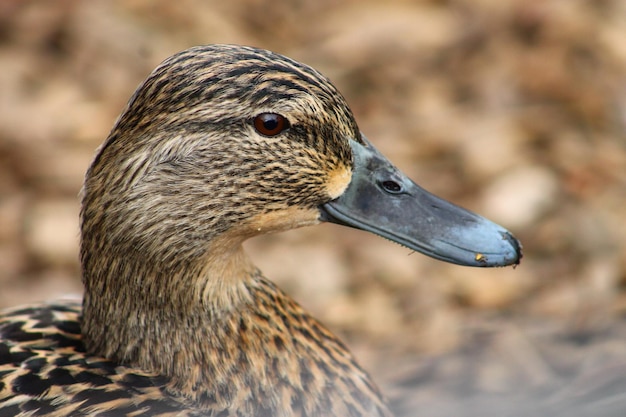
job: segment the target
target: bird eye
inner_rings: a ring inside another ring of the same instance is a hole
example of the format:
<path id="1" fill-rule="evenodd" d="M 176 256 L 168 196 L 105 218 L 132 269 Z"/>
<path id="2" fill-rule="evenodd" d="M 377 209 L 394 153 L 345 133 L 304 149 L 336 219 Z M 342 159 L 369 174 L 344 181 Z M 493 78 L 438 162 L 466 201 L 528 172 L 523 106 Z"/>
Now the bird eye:
<path id="1" fill-rule="evenodd" d="M 289 123 L 285 117 L 279 114 L 273 113 L 263 113 L 256 116 L 253 121 L 253 124 L 257 132 L 265 136 L 269 136 L 270 137 L 278 135 L 289 127 Z"/>

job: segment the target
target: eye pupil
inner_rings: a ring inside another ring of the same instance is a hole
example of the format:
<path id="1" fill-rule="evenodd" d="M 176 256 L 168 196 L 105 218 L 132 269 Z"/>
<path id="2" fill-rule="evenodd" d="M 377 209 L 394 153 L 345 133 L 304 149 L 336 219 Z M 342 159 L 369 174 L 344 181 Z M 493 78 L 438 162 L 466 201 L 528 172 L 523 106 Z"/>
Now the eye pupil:
<path id="1" fill-rule="evenodd" d="M 273 113 L 264 113 L 257 115 L 254 119 L 253 124 L 257 132 L 265 136 L 275 136 L 286 130 L 289 126 L 288 122 L 285 117 L 279 114 Z"/>
<path id="2" fill-rule="evenodd" d="M 276 129 L 278 125 L 278 123 L 276 120 L 272 119 L 270 120 L 265 120 L 263 123 L 264 129 L 269 130 L 267 131 L 272 131 Z"/>
<path id="3" fill-rule="evenodd" d="M 401 185 L 394 181 L 387 180 L 389 181 L 387 181 L 382 182 L 382 184 L 383 188 L 387 191 L 393 193 L 397 193 L 401 191 L 402 189 Z"/>

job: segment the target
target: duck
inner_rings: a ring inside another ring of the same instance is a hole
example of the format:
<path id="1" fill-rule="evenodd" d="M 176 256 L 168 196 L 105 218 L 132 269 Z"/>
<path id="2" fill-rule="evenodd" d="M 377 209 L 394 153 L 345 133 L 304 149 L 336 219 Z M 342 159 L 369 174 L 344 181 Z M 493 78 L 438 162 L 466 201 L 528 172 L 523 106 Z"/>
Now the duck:
<path id="1" fill-rule="evenodd" d="M 81 194 L 80 257 L 84 294 L 81 300 L 61 300 L 11 308 L 0 314 L 0 416 L 353 416 L 392 416 L 384 396 L 344 343 L 255 267 L 242 248 L 242 242 L 254 236 L 328 222 L 368 231 L 439 260 L 466 266 L 487 267 L 518 265 L 522 256 L 521 244 L 509 231 L 482 217 L 428 193 L 401 172 L 362 134 L 344 97 L 325 76 L 309 66 L 268 50 L 236 45 L 204 45 L 181 51 L 162 62 L 135 91 L 87 170 Z"/>

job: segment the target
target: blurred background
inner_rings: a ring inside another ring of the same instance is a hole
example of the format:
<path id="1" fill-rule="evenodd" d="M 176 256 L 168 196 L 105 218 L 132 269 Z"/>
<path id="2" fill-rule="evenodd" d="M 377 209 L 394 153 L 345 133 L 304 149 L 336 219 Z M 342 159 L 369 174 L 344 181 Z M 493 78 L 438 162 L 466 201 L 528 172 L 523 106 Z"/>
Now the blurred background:
<path id="1" fill-rule="evenodd" d="M 525 258 L 518 268 L 483 270 L 444 264 L 365 233 L 329 224 L 248 241 L 247 248 L 262 270 L 341 336 L 385 391 L 398 415 L 460 416 L 521 415 L 624 415 L 626 404 L 626 76 L 626 3 L 620 0 L 504 0 L 358 1 L 318 0 L 282 2 L 265 0 L 219 1 L 3 0 L 0 4 L 0 308 L 81 293 L 78 259 L 78 195 L 85 169 L 134 89 L 160 61 L 181 49 L 207 43 L 239 43 L 270 49 L 311 65 L 329 77 L 349 101 L 362 130 L 377 147 L 424 188 L 506 226 L 523 242 Z"/>

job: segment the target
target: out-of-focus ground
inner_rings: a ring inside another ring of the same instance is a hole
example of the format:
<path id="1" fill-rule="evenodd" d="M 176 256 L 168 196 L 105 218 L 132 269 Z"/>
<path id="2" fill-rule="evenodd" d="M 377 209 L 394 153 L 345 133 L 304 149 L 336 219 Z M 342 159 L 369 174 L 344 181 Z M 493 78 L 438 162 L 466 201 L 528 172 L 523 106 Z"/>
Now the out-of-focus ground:
<path id="1" fill-rule="evenodd" d="M 246 245 L 263 271 L 343 337 L 388 394 L 399 415 L 449 416 L 562 415 L 624 416 L 626 408 L 626 206 L 626 3 L 620 0 L 577 0 L 319 1 L 276 2 L 267 0 L 207 1 L 3 0 L 0 4 L 0 308 L 80 292 L 77 246 L 78 193 L 86 166 L 135 87 L 162 59 L 189 46 L 210 43 L 241 43 L 271 49 L 314 66 L 332 79 L 352 106 L 363 132 L 392 160 L 419 183 L 439 195 L 478 212 L 512 230 L 524 245 L 524 260 L 518 268 L 488 270 L 465 268 L 436 261 L 364 233 L 329 224 L 257 239 Z"/>

